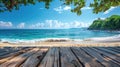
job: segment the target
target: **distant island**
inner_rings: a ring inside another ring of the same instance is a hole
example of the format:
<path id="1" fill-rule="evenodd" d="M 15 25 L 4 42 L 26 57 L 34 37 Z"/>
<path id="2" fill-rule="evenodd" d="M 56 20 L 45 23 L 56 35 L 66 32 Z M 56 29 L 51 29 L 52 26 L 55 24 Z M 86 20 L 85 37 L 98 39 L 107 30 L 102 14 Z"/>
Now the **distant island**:
<path id="1" fill-rule="evenodd" d="M 112 15 L 112 16 L 105 19 L 102 19 L 98 18 L 98 19 L 93 21 L 93 22 L 89 27 L 88 29 L 91 30 L 120 30 L 120 15 Z"/>

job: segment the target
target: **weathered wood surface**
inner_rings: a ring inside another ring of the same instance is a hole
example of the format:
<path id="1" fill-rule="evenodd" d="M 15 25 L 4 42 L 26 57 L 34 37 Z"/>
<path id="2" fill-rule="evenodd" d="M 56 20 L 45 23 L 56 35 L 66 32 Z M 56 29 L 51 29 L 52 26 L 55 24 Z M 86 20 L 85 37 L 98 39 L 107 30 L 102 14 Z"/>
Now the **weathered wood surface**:
<path id="1" fill-rule="evenodd" d="M 0 67 L 120 67 L 120 47 L 50 47 L 52 48 L 44 47 L 22 47 L 16 48 L 10 47 L 6 47 L 4 48 L 0 48 Z"/>
<path id="2" fill-rule="evenodd" d="M 47 49 L 43 48 L 40 48 L 39 51 L 34 54 L 27 59 L 21 66 L 22 67 L 35 67 L 40 63 L 38 62 L 42 62 L 41 61 L 45 55 L 46 51 L 49 49 L 45 48 Z"/>
<path id="3" fill-rule="evenodd" d="M 59 67 L 59 54 L 57 53 L 59 53 L 57 48 L 50 48 L 48 52 L 45 57 L 39 65 L 38 67 Z"/>
<path id="4" fill-rule="evenodd" d="M 17 52 L 9 53 L 0 57 L 0 64 L 1 64 L 11 59 L 11 58 L 15 58 L 14 57 L 26 52 L 27 51 L 31 49 L 32 48 L 27 48 L 29 49 L 23 49 Z"/>

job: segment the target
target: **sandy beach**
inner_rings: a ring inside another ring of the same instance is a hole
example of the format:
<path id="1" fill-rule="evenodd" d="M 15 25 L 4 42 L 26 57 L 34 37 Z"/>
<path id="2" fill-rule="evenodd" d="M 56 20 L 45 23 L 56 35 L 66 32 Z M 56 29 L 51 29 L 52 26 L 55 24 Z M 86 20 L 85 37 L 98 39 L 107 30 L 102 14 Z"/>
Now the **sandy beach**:
<path id="1" fill-rule="evenodd" d="M 54 42 L 56 41 L 51 42 L 45 41 L 46 42 L 42 42 L 28 43 L 21 43 L 23 42 L 19 43 L 7 43 L 9 42 L 4 43 L 0 43 L 0 47 L 27 47 L 25 46 L 34 47 L 92 47 L 90 46 L 95 47 L 93 46 L 97 47 L 101 47 L 104 46 L 105 47 L 116 46 L 120 46 L 120 41 L 114 41 L 116 40 L 112 41 L 109 41 L 109 43 L 106 39 L 105 41 L 100 40 L 96 41 L 98 40 L 94 41 L 89 40 L 86 40 L 82 41 L 65 41 L 67 42 L 63 41 L 59 41 L 57 42 L 58 41 Z"/>
<path id="2" fill-rule="evenodd" d="M 58 38 L 48 39 L 40 41 L 30 42 L 32 41 L 24 42 L 13 43 L 7 42 L 0 42 L 0 47 L 6 47 L 4 46 L 13 47 L 26 47 L 27 46 L 32 47 L 36 46 L 35 47 L 39 46 L 37 47 L 82 47 L 80 46 L 85 47 L 89 46 L 87 47 L 94 46 L 92 47 L 96 46 L 94 47 L 100 47 L 105 46 L 103 47 L 112 46 L 120 46 L 120 35 L 116 35 L 118 36 L 104 37 L 89 38 L 81 40 L 77 40 L 73 39 L 75 40 L 69 39 Z"/>

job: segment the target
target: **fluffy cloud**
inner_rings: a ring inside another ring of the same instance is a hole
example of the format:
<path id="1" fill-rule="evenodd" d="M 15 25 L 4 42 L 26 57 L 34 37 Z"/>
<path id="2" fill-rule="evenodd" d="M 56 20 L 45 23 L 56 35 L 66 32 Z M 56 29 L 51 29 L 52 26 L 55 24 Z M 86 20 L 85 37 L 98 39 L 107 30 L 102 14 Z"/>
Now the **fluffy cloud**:
<path id="1" fill-rule="evenodd" d="M 17 28 L 24 28 L 25 27 L 25 23 L 22 23 L 18 24 Z"/>
<path id="2" fill-rule="evenodd" d="M 29 27 L 35 29 L 46 29 L 44 28 L 51 29 L 56 29 L 69 28 L 76 28 L 87 27 L 91 24 L 87 23 L 75 21 L 73 22 L 66 22 L 64 23 L 60 21 L 56 20 L 47 20 L 44 22 L 33 24 Z"/>
<path id="3" fill-rule="evenodd" d="M 60 6 L 56 8 L 53 9 L 59 13 L 63 13 L 61 12 L 69 10 L 72 8 L 70 6 L 66 6 L 64 7 Z"/>
<path id="4" fill-rule="evenodd" d="M 3 28 L 8 27 L 12 27 L 13 26 L 12 22 L 8 22 L 0 21 L 0 27 L 5 27 Z"/>
<path id="5" fill-rule="evenodd" d="M 70 10 L 72 8 L 70 6 L 66 6 L 62 9 L 65 10 Z"/>
<path id="6" fill-rule="evenodd" d="M 59 13 L 63 13 L 61 12 L 69 10 L 72 8 L 70 6 L 66 6 L 64 7 L 60 6 L 56 8 L 53 9 Z M 81 10 L 88 10 L 93 8 L 90 7 L 85 7 L 81 8 Z"/>
<path id="7" fill-rule="evenodd" d="M 88 10 L 93 8 L 90 7 L 85 7 L 81 8 L 81 10 Z"/>
<path id="8" fill-rule="evenodd" d="M 13 28 L 24 29 L 22 28 L 36 29 L 62 29 L 75 28 L 87 27 L 91 24 L 90 23 L 86 23 L 77 21 L 71 22 L 63 22 L 56 20 L 45 20 L 44 22 L 34 23 L 36 24 L 27 25 L 27 28 L 26 26 L 25 28 L 26 24 L 22 22 L 23 23 L 20 23 L 17 25 L 16 26 L 11 23 L 13 22 L 6 22 L 0 21 L 0 28 L 7 28 L 5 29 L 11 28 L 9 29 Z"/>
<path id="9" fill-rule="evenodd" d="M 58 7 L 53 9 L 56 11 L 60 13 L 62 13 L 62 11 L 63 11 L 61 6 Z"/>
<path id="10" fill-rule="evenodd" d="M 110 9 L 104 12 L 104 14 L 107 14 L 116 8 L 118 7 L 111 7 Z"/>

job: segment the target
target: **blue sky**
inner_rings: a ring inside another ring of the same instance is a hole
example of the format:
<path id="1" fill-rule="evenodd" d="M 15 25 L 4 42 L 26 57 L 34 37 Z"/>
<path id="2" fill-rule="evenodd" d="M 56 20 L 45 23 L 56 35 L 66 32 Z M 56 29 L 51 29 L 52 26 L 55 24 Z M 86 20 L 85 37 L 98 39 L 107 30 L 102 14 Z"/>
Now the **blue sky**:
<path id="1" fill-rule="evenodd" d="M 19 10 L 13 10 L 12 12 L 8 12 L 0 13 L 0 28 L 13 28 L 17 29 L 15 28 L 34 29 L 41 29 L 45 28 L 49 29 L 54 28 L 54 29 L 63 28 L 73 28 L 88 27 L 93 21 L 94 20 L 99 17 L 104 19 L 105 18 L 115 14 L 120 15 L 120 7 L 112 7 L 108 10 L 105 12 L 101 12 L 97 14 L 93 14 L 92 12 L 92 8 L 89 7 L 89 5 L 90 1 L 86 3 L 86 7 L 82 8 L 82 14 L 79 16 L 78 16 L 74 13 L 70 12 L 70 10 L 72 7 L 70 6 L 60 5 L 64 2 L 54 1 L 50 4 L 50 8 L 48 9 L 43 8 L 45 7 L 44 3 L 36 3 L 35 5 L 21 6 Z"/>

